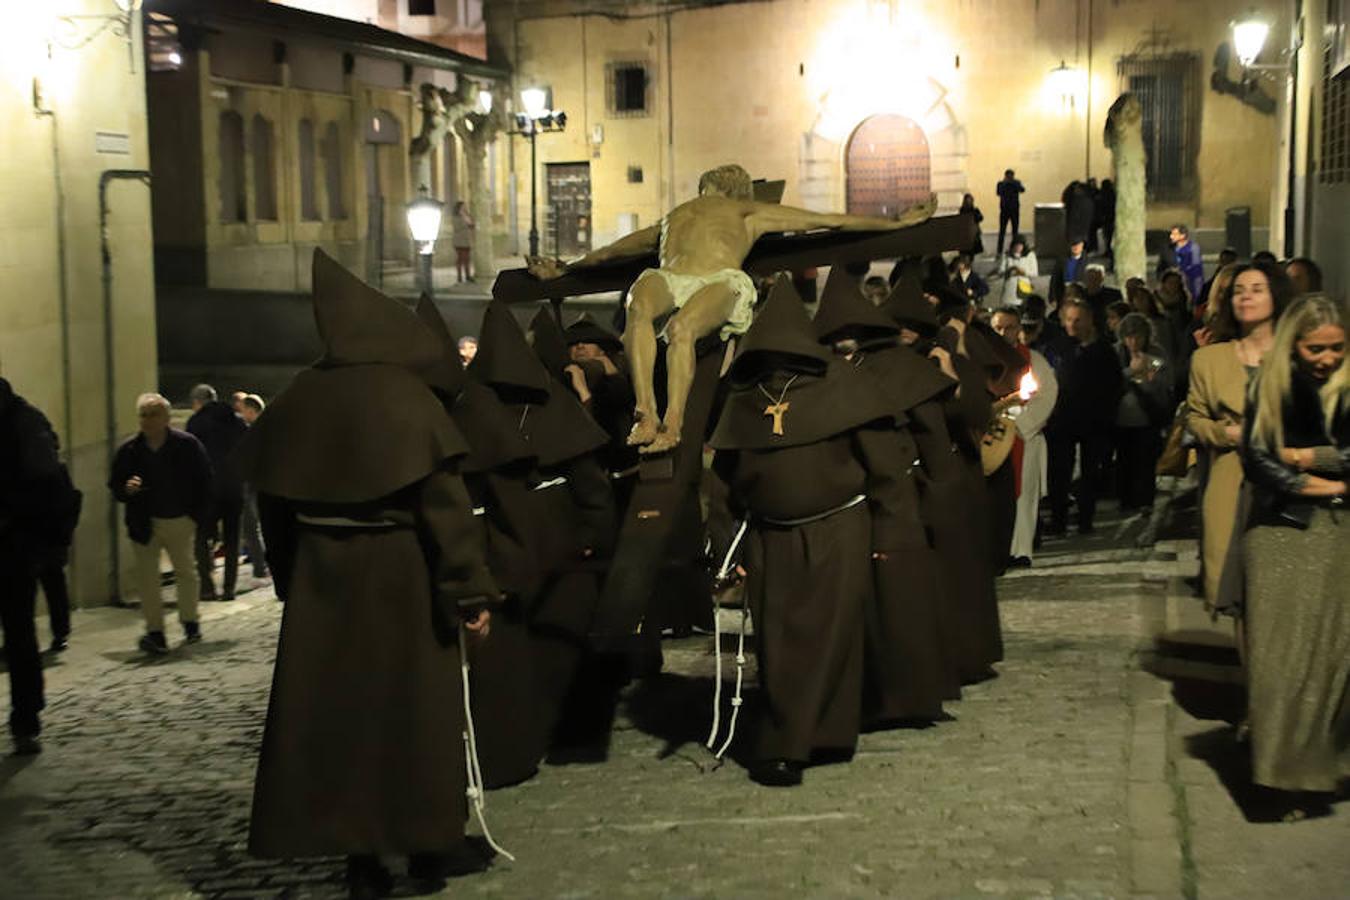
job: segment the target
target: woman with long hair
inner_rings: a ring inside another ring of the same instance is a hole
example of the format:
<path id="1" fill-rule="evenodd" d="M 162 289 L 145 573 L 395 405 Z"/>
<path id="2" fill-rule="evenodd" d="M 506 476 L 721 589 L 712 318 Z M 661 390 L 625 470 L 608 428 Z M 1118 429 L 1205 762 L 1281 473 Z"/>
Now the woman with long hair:
<path id="1" fill-rule="evenodd" d="M 1300 818 L 1350 775 L 1350 553 L 1350 512 L 1344 508 L 1350 468 L 1350 366 L 1345 363 L 1348 316 L 1345 306 L 1322 295 L 1311 295 L 1295 301 L 1277 327 L 1272 346 L 1249 393 L 1243 437 L 1243 463 L 1255 494 L 1253 518 L 1242 545 L 1244 552 L 1248 688 L 1254 779 L 1257 784 L 1293 793 L 1290 818 Z"/>
<path id="2" fill-rule="evenodd" d="M 1279 268 L 1264 264 L 1251 264 L 1239 267 L 1214 319 L 1214 331 L 1228 338 L 1197 350 L 1192 356 L 1185 423 L 1208 457 L 1208 478 L 1202 498 L 1202 558 L 1205 603 L 1211 610 L 1227 608 L 1232 599 L 1219 597 L 1222 568 L 1232 536 L 1243 477 L 1241 461 L 1236 451 L 1240 445 L 1247 383 L 1273 343 L 1276 321 L 1292 298 L 1292 284 Z"/>
<path id="3" fill-rule="evenodd" d="M 1173 412 L 1174 403 L 1166 361 L 1161 349 L 1153 341 L 1152 327 L 1146 317 L 1138 312 L 1124 315 L 1119 326 L 1120 351 L 1124 389 L 1118 402 L 1115 429 L 1117 457 L 1117 486 L 1122 512 L 1132 512 L 1153 506 L 1156 491 L 1155 468 L 1163 447 L 1161 428 Z"/>

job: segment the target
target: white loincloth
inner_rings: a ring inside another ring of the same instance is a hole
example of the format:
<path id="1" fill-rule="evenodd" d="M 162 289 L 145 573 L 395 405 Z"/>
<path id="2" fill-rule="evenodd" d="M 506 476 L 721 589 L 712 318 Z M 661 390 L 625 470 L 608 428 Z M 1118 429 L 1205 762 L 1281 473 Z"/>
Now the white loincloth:
<path id="1" fill-rule="evenodd" d="M 713 284 L 722 284 L 734 294 L 734 303 L 721 330 L 721 337 L 724 341 L 733 336 L 744 334 L 749 328 L 753 317 L 753 310 L 758 294 L 753 281 L 743 270 L 727 268 L 707 275 L 686 275 L 674 273 L 658 268 L 644 270 L 634 283 L 634 287 L 649 276 L 662 279 L 673 299 L 676 310 L 682 309 L 693 295 L 706 286 Z"/>

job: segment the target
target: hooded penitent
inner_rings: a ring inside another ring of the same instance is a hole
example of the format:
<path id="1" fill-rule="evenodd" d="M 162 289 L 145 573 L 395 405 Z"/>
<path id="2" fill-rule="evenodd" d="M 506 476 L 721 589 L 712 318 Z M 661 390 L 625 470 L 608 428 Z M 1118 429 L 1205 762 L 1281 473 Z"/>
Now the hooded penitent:
<path id="1" fill-rule="evenodd" d="M 320 360 L 297 376 L 256 421 L 238 450 L 244 476 L 258 491 L 291 500 L 342 503 L 366 501 L 385 496 L 426 476 L 448 459 L 466 453 L 467 445 L 427 385 L 432 382 L 454 391 L 453 374 L 444 367 L 442 344 L 403 304 L 366 285 L 331 258 L 316 249 L 313 261 L 313 298 L 316 323 L 325 350 Z"/>
<path id="2" fill-rule="evenodd" d="M 873 545 L 886 548 L 886 559 L 874 564 L 876 587 L 874 602 L 864 608 L 868 641 L 869 715 L 880 720 L 940 718 L 943 700 L 960 697 L 956 670 L 945 651 L 941 625 L 945 601 L 937 559 L 929 544 L 920 513 L 920 501 L 914 471 L 918 452 L 910 428 L 905 426 L 889 438 L 863 436 L 881 450 L 872 454 L 869 465 L 885 471 L 884 480 L 894 488 L 873 506 Z M 832 273 L 814 322 L 821 341 L 827 345 L 851 338 L 858 343 L 848 362 L 876 382 L 888 399 L 897 423 L 906 423 L 913 408 L 942 397 L 955 389 L 955 382 L 940 372 L 936 363 L 897 343 L 899 325 L 855 290 L 834 290 Z"/>
<path id="3" fill-rule="evenodd" d="M 906 269 L 901 275 L 881 309 L 896 322 L 928 338 L 936 335 L 939 325 L 933 305 L 925 298 L 921 281 L 915 272 Z"/>
<path id="4" fill-rule="evenodd" d="M 570 363 L 570 358 L 567 340 L 552 310 L 545 304 L 532 319 L 529 330 L 531 342 L 536 354 L 549 372 L 556 377 L 561 378 L 564 368 Z"/>
<path id="5" fill-rule="evenodd" d="M 584 313 L 564 331 L 569 346 L 580 343 L 591 343 L 597 345 L 608 354 L 612 354 L 623 351 L 623 345 L 621 340 L 618 336 L 599 325 L 588 314 Z"/>
<path id="6" fill-rule="evenodd" d="M 456 393 L 441 392 L 451 416 L 468 444 L 469 451 L 460 468 L 466 473 L 483 472 L 532 458 L 535 454 L 516 425 L 516 418 L 505 407 L 490 388 L 468 378 L 463 371 L 455 337 L 432 301 L 424 294 L 419 300 L 415 313 L 425 326 L 439 339 L 442 350 L 442 367 L 451 374 L 441 377 L 443 382 L 457 385 Z"/>
<path id="7" fill-rule="evenodd" d="M 520 416 L 519 430 L 526 435 L 542 466 L 552 466 L 602 447 L 607 441 L 606 435 L 586 413 L 577 399 L 548 372 L 531 346 L 513 315 L 504 303 L 495 300 L 487 308 L 480 333 L 478 352 L 468 369 L 469 376 L 493 388 L 504 403 L 515 408 Z"/>
<path id="8" fill-rule="evenodd" d="M 484 564 L 468 497 L 451 458 L 463 456 L 465 444 L 425 379 L 441 380 L 435 371 L 443 353 L 440 342 L 406 307 L 367 287 L 321 253 L 315 253 L 313 284 L 316 317 L 325 349 L 321 362 L 304 372 L 271 404 L 244 441 L 246 473 L 256 485 L 269 562 L 285 605 L 252 811 L 249 848 L 255 855 L 286 858 L 346 854 L 449 852 L 461 847 L 467 810 L 459 656 L 456 632 L 461 615 L 496 602 L 498 592 Z"/>
<path id="9" fill-rule="evenodd" d="M 837 435 L 889 414 L 889 405 L 876 387 L 845 364 L 835 361 L 832 354 L 817 341 L 811 322 L 789 279 L 780 276 L 743 340 L 726 377 L 731 389 L 709 444 L 715 449 L 772 449 L 810 444 Z"/>
<path id="10" fill-rule="evenodd" d="M 892 405 L 892 413 L 902 415 L 914 406 L 954 388 L 955 383 L 941 372 L 935 363 L 896 343 L 900 328 L 897 322 L 855 290 L 833 290 L 834 277 L 833 273 L 827 282 L 814 323 L 820 342 L 829 345 L 848 338 L 858 342 L 858 362 L 871 372 Z"/>

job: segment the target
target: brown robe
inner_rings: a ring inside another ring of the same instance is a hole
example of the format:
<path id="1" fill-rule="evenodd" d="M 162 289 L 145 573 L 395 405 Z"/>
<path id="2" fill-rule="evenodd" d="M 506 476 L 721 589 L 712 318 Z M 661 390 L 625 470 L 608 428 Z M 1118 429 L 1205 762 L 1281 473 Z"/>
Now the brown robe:
<path id="1" fill-rule="evenodd" d="M 253 854 L 269 857 L 450 851 L 461 842 L 467 810 L 458 630 L 460 612 L 496 601 L 497 591 L 483 563 L 466 491 L 455 469 L 466 447 L 423 377 L 439 364 L 439 343 L 404 307 L 368 288 L 321 254 L 315 254 L 315 312 L 327 352 L 318 366 L 301 373 L 260 418 L 239 448 L 243 471 L 259 492 L 260 515 L 279 596 L 285 607 L 254 795 L 249 846 Z M 346 524 L 315 524 L 313 516 Z"/>

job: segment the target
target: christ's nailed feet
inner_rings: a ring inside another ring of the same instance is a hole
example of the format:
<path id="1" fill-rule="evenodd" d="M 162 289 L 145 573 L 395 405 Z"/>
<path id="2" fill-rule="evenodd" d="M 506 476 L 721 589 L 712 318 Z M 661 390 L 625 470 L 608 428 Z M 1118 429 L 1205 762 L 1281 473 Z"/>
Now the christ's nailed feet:
<path id="1" fill-rule="evenodd" d="M 654 416 L 638 412 L 636 416 L 636 420 L 627 439 L 627 444 L 631 446 L 645 446 L 650 444 L 658 438 L 660 425 L 659 419 Z"/>
<path id="2" fill-rule="evenodd" d="M 675 448 L 680 443 L 680 429 L 675 429 L 663 427 L 653 441 L 639 448 L 640 455 L 653 455 L 666 452 Z"/>

